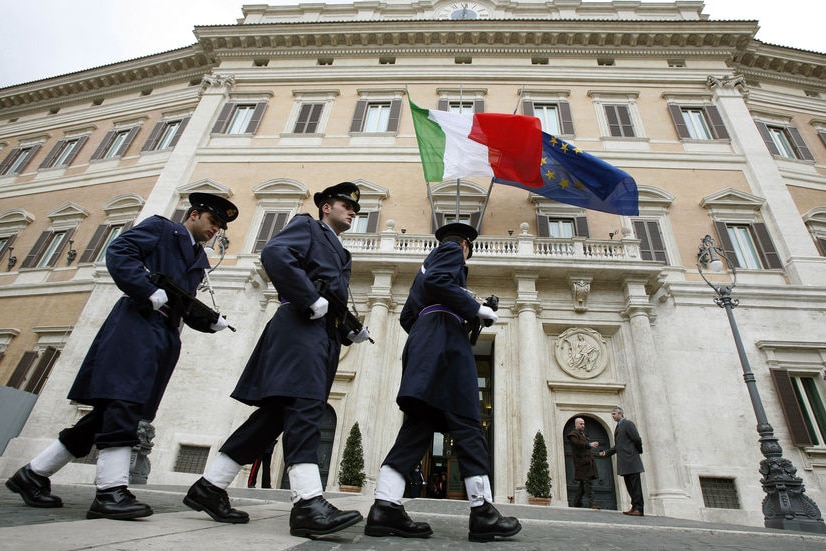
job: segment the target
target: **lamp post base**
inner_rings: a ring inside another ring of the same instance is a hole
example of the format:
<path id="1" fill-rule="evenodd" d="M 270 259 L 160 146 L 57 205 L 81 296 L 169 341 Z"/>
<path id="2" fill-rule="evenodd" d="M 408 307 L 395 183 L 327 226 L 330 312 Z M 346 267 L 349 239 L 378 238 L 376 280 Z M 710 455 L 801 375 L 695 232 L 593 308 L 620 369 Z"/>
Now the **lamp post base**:
<path id="1" fill-rule="evenodd" d="M 760 471 L 763 476 L 761 483 L 766 494 L 762 505 L 765 527 L 814 533 L 826 534 L 826 527 L 819 509 L 815 502 L 806 495 L 802 479 L 796 476 L 796 469 L 789 460 L 779 457 L 768 457 L 760 462 Z"/>

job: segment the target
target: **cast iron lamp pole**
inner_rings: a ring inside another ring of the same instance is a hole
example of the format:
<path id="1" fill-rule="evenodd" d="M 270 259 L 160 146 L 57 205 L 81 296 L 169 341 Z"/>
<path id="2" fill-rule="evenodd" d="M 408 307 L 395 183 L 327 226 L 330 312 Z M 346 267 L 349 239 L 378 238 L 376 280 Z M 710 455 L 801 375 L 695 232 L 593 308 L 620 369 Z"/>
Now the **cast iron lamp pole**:
<path id="1" fill-rule="evenodd" d="M 697 268 L 702 278 L 715 292 L 714 302 L 726 311 L 756 418 L 761 452 L 765 458 L 760 462 L 761 484 L 766 495 L 762 504 L 765 527 L 821 533 L 826 533 L 826 528 L 818 506 L 806 494 L 802 479 L 796 476 L 796 469 L 789 460 L 782 457 L 783 451 L 768 420 L 758 390 L 755 377 L 751 369 L 732 310 L 739 304 L 739 300 L 730 295 L 737 282 L 736 267 L 720 247 L 716 246 L 711 236 L 705 235 L 699 248 Z M 726 260 L 732 274 L 732 282 L 726 285 L 712 283 L 703 272 L 704 267 L 716 272 L 722 271 L 724 266 L 721 257 Z"/>

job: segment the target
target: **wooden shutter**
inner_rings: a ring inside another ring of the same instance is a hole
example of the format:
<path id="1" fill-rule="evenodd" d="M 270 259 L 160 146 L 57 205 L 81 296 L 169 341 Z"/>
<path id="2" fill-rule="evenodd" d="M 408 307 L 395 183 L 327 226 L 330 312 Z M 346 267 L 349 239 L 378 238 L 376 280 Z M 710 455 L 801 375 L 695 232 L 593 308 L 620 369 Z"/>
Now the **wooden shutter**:
<path id="1" fill-rule="evenodd" d="M 444 111 L 448 111 L 449 109 L 449 100 L 443 98 L 438 100 L 437 106 L 437 110 Z"/>
<path id="2" fill-rule="evenodd" d="M 560 101 L 558 104 L 560 124 L 560 130 L 563 135 L 572 135 L 575 133 L 571 109 L 569 103 L 565 101 Z"/>
<path id="3" fill-rule="evenodd" d="M 350 128 L 350 132 L 361 132 L 363 128 L 364 120 L 366 113 L 368 104 L 367 100 L 362 99 L 358 101 L 355 110 L 353 119 Z"/>
<path id="4" fill-rule="evenodd" d="M 437 212 L 435 215 L 435 220 L 431 219 L 431 233 L 435 232 L 441 226 L 445 225 L 446 213 Z"/>
<path id="5" fill-rule="evenodd" d="M 813 441 L 807 429 L 807 426 L 794 389 L 793 383 L 787 370 L 781 369 L 770 369 L 771 376 L 784 414 L 792 441 L 795 446 L 809 446 L 813 445 Z"/>
<path id="6" fill-rule="evenodd" d="M 34 363 L 38 356 L 37 352 L 33 351 L 26 351 L 23 355 L 7 383 L 5 385 L 14 388 L 19 389 L 24 382 L 27 374 L 32 364 Z"/>
<path id="7" fill-rule="evenodd" d="M 129 147 L 139 131 L 141 127 L 137 126 L 133 126 L 129 131 L 124 141 L 119 149 L 114 156 L 119 157 L 124 156 Z"/>
<path id="8" fill-rule="evenodd" d="M 771 239 L 765 223 L 753 223 L 752 226 L 754 232 L 757 248 L 764 266 L 771 269 L 782 269 L 782 263 Z"/>
<path id="9" fill-rule="evenodd" d="M 728 234 L 726 222 L 716 221 L 715 220 L 714 225 L 718 238 L 717 243 L 723 250 L 730 264 L 734 267 L 739 268 L 740 266 L 735 253 L 733 244 Z"/>
<path id="10" fill-rule="evenodd" d="M 367 222 L 366 233 L 374 233 L 378 230 L 378 226 L 380 211 L 374 211 L 369 213 L 368 214 L 367 218 Z"/>
<path id="11" fill-rule="evenodd" d="M 171 148 L 175 146 L 178 142 L 183 133 L 191 118 L 192 117 L 185 117 L 181 119 L 181 120 L 177 130 L 173 138 L 170 142 L 168 147 Z"/>
<path id="12" fill-rule="evenodd" d="M 116 134 L 116 130 L 110 130 L 105 136 L 94 152 L 90 159 L 95 160 L 100 159 L 103 157 L 107 150 L 114 140 Z"/>
<path id="13" fill-rule="evenodd" d="M 252 252 L 259 253 L 270 239 L 283 229 L 287 222 L 289 212 L 266 212 L 255 242 L 254 247 Z"/>
<path id="14" fill-rule="evenodd" d="M 825 146 L 826 144 L 826 131 L 819 131 L 818 134 L 822 141 Z M 0 173 L 2 173 L 2 170 L 0 170 Z"/>
<path id="15" fill-rule="evenodd" d="M 537 235 L 540 237 L 550 237 L 549 226 L 549 217 L 545 215 L 537 215 Z"/>
<path id="16" fill-rule="evenodd" d="M 53 366 L 60 354 L 59 350 L 50 346 L 44 350 L 31 374 L 26 382 L 25 391 L 38 394 L 47 380 Z"/>
<path id="17" fill-rule="evenodd" d="M 618 105 L 605 105 L 604 107 L 609 126 L 609 132 L 612 137 L 623 137 L 624 135 L 619 113 L 621 107 L 625 107 Z"/>
<path id="18" fill-rule="evenodd" d="M 54 232 L 50 230 L 42 232 L 35 244 L 28 254 L 21 265 L 21 268 L 32 268 L 39 260 L 49 242 L 51 237 Z"/>
<path id="19" fill-rule="evenodd" d="M 15 148 L 9 152 L 9 154 L 5 158 L 0 165 L 0 175 L 5 175 L 6 172 L 22 150 L 19 148 Z"/>
<path id="20" fill-rule="evenodd" d="M 163 121 L 156 123 L 149 137 L 144 144 L 141 151 L 143 152 L 150 151 L 154 150 L 164 129 L 165 129 L 168 123 L 166 121 Z"/>
<path id="21" fill-rule="evenodd" d="M 484 113 L 485 111 L 485 101 L 482 99 L 478 99 L 473 101 L 474 109 L 474 113 Z"/>
<path id="22" fill-rule="evenodd" d="M 574 217 L 575 235 L 578 237 L 590 237 L 589 228 L 587 217 L 584 216 L 580 217 Z"/>
<path id="23" fill-rule="evenodd" d="M 263 117 L 263 114 L 267 106 L 267 102 L 263 101 L 257 103 L 254 109 L 253 114 L 250 120 L 246 129 L 246 133 L 253 134 L 257 131 L 257 129 Z"/>
<path id="24" fill-rule="evenodd" d="M 20 155 L 25 153 L 27 156 L 24 162 L 15 170 L 14 174 L 20 174 L 28 165 L 42 146 L 41 144 L 36 144 L 29 147 L 14 149 L 0 166 L 0 175 L 4 175 L 9 168 L 18 159 Z"/>
<path id="25" fill-rule="evenodd" d="M 386 132 L 398 132 L 401 111 L 402 103 L 400 99 L 394 99 L 391 103 L 389 117 Z"/>
<path id="26" fill-rule="evenodd" d="M 704 107 L 704 112 L 710 125 L 713 138 L 718 139 L 729 139 L 729 135 L 721 116 L 720 116 L 718 108 L 710 105 Z"/>
<path id="27" fill-rule="evenodd" d="M 661 262 L 668 264 L 667 256 L 658 221 L 654 220 L 633 220 L 632 223 L 636 237 L 641 240 L 640 247 L 641 256 L 643 260 Z"/>
<path id="28" fill-rule="evenodd" d="M 826 238 L 820 237 L 816 237 L 815 239 L 817 246 L 818 244 L 819 251 L 821 256 L 826 256 Z"/>
<path id="29" fill-rule="evenodd" d="M 13 234 L 15 235 L 8 236 L 2 246 L 0 246 L 0 258 L 2 258 L 5 253 L 13 244 L 18 234 Z"/>
<path id="30" fill-rule="evenodd" d="M 534 102 L 531 100 L 522 100 L 522 107 L 523 115 L 528 116 L 535 116 L 534 106 Z"/>
<path id="31" fill-rule="evenodd" d="M 480 234 L 481 211 L 477 211 L 470 214 L 469 225 L 476 229 Z"/>
<path id="32" fill-rule="evenodd" d="M 761 136 L 763 139 L 765 144 L 771 155 L 776 156 L 780 156 L 780 152 L 773 142 L 768 128 L 766 124 L 759 121 L 755 121 L 755 123 Z"/>
<path id="33" fill-rule="evenodd" d="M 215 124 L 212 129 L 212 133 L 216 133 L 217 134 L 225 132 L 231 116 L 236 104 L 232 102 L 227 102 L 222 108 L 217 119 Z"/>
<path id="34" fill-rule="evenodd" d="M 796 153 L 796 156 L 800 159 L 809 161 L 813 161 L 814 157 L 806 145 L 798 129 L 789 125 L 786 129 Z"/>
<path id="35" fill-rule="evenodd" d="M 81 255 L 79 263 L 93 262 L 97 255 L 105 239 L 109 235 L 109 231 L 112 226 L 108 224 L 99 225 L 87 247 Z"/>
<path id="36" fill-rule="evenodd" d="M 63 148 L 68 142 L 68 140 L 60 140 L 55 145 L 50 151 L 44 160 L 38 168 L 41 169 L 50 168 L 55 159 L 60 153 Z"/>
<path id="37" fill-rule="evenodd" d="M 301 105 L 298 118 L 292 133 L 315 133 L 319 124 L 324 105 L 320 103 L 306 103 Z"/>
<path id="38" fill-rule="evenodd" d="M 57 262 L 62 256 L 62 254 L 69 240 L 71 240 L 76 228 L 72 228 L 64 231 L 64 236 L 58 248 L 54 250 L 53 254 L 47 263 L 47 267 L 54 267 Z"/>
<path id="39" fill-rule="evenodd" d="M 679 105 L 673 104 L 668 104 L 668 109 L 672 119 L 672 121 L 677 131 L 678 137 L 681 139 L 690 139 L 691 137 L 683 116 L 682 109 Z"/>

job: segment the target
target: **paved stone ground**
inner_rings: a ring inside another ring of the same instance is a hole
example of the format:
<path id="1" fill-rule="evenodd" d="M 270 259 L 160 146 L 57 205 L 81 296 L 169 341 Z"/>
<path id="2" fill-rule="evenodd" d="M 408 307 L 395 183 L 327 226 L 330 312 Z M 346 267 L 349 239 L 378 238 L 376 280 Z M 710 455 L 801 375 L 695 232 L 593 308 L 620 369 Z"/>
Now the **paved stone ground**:
<path id="1" fill-rule="evenodd" d="M 4 550 L 32 550 L 53 551 L 89 549 L 94 550 L 217 550 L 318 551 L 325 550 L 382 551 L 447 550 L 451 551 L 482 550 L 532 551 L 561 550 L 630 551 L 637 550 L 692 551 L 697 550 L 826 551 L 826 535 L 700 522 L 652 516 L 640 518 L 625 516 L 615 511 L 597 511 L 559 507 L 537 507 L 524 505 L 496 504 L 503 514 L 518 516 L 524 529 L 512 538 L 487 544 L 467 542 L 467 503 L 459 501 L 419 499 L 406 502 L 405 507 L 414 519 L 430 522 L 435 534 L 429 539 L 375 538 L 363 535 L 363 522 L 329 537 L 311 540 L 289 536 L 288 522 L 290 505 L 288 492 L 280 490 L 232 489 L 233 506 L 249 511 L 252 521 L 246 525 L 229 525 L 214 522 L 203 513 L 192 511 L 181 503 L 186 487 L 145 486 L 131 488 L 138 497 L 151 505 L 156 513 L 151 517 L 130 522 L 84 519 L 95 490 L 91 485 L 56 485 L 52 491 L 64 499 L 65 507 L 57 509 L 36 509 L 25 506 L 20 498 L 4 487 L 0 488 L 0 547 Z M 340 508 L 357 508 L 366 516 L 372 499 L 364 495 L 328 493 L 327 497 Z"/>

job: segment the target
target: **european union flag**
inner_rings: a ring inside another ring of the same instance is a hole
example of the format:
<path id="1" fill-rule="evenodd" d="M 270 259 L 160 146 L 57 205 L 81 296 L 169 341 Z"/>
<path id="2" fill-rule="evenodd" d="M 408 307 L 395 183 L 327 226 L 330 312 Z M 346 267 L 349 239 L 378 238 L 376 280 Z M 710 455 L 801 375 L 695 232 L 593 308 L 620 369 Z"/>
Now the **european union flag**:
<path id="1" fill-rule="evenodd" d="M 496 182 L 521 188 L 554 200 L 588 209 L 615 214 L 635 216 L 639 214 L 638 192 L 635 180 L 629 174 L 561 139 L 542 132 L 542 155 L 540 168 L 543 186 L 534 187 L 516 182 L 494 179 Z"/>

